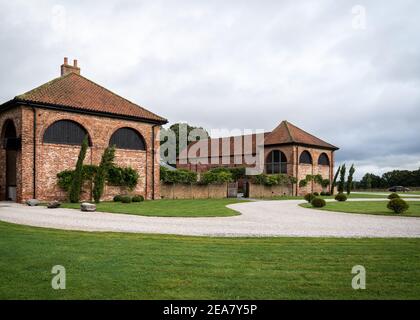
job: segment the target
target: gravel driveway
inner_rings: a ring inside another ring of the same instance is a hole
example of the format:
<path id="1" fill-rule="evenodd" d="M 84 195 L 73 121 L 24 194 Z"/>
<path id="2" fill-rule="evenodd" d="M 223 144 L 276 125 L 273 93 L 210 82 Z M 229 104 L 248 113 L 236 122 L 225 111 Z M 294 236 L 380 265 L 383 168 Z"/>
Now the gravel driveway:
<path id="1" fill-rule="evenodd" d="M 86 213 L 71 209 L 47 209 L 43 207 L 30 207 L 13 203 L 0 203 L 0 220 L 8 222 L 26 225 L 71 230 L 149 233 L 203 236 L 233 236 L 237 237 L 248 236 L 285 236 L 310 237 L 420 237 L 420 218 L 354 214 L 327 212 L 299 207 L 300 200 L 292 200 L 288 201 L 268 201 L 244 202 L 227 206 L 242 213 L 238 216 L 206 218 L 184 218 L 152 217 L 97 212 L 93 213 Z M 365 199 L 362 201 L 376 201 L 385 199 Z"/>

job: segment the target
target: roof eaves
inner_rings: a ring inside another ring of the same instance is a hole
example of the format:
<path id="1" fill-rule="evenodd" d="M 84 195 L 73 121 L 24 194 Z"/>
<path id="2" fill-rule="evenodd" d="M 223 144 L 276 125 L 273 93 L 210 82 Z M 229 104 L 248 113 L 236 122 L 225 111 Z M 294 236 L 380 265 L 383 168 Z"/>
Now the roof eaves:
<path id="1" fill-rule="evenodd" d="M 33 101 L 22 99 L 18 99 L 17 96 L 14 100 L 10 100 L 17 104 L 19 103 L 22 104 L 36 107 L 48 109 L 65 111 L 78 113 L 83 114 L 93 115 L 106 116 L 111 118 L 115 118 L 127 120 L 138 121 L 142 121 L 150 123 L 160 124 L 162 125 L 168 123 L 167 119 L 159 117 L 161 119 L 156 119 L 134 116 L 126 115 L 115 113 L 77 108 L 70 106 L 56 104 L 37 102 L 38 101 Z"/>

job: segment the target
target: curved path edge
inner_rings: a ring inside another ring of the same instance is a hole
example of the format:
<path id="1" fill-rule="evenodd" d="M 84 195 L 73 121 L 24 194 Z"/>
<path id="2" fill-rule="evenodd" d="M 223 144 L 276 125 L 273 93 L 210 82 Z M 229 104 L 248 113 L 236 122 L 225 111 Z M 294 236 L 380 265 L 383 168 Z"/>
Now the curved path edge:
<path id="1" fill-rule="evenodd" d="M 43 207 L 30 207 L 13 203 L 0 203 L 0 221 L 31 226 L 66 230 L 110 232 L 141 233 L 184 235 L 191 236 L 238 237 L 379 237 L 384 238 L 395 237 L 420 238 L 420 218 L 356 214 L 314 210 L 298 206 L 303 200 L 282 200 L 280 201 L 259 201 L 238 203 L 227 206 L 241 213 L 241 215 L 228 217 L 192 218 L 170 217 L 154 217 L 107 213 L 101 212 L 88 213 L 70 209 L 47 209 Z M 351 199 L 351 201 L 384 201 L 387 199 Z"/>

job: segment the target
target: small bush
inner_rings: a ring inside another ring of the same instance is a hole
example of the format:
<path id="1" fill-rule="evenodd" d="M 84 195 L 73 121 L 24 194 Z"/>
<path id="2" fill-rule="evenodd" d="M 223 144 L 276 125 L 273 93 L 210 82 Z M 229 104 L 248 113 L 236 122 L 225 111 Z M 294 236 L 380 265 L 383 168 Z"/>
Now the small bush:
<path id="1" fill-rule="evenodd" d="M 133 196 L 132 201 L 133 202 L 140 202 L 144 201 L 144 197 L 141 195 L 135 195 L 137 196 Z"/>
<path id="2" fill-rule="evenodd" d="M 326 192 L 323 191 L 319 194 L 322 196 L 326 196 Z"/>
<path id="3" fill-rule="evenodd" d="M 114 195 L 113 201 L 116 202 L 121 202 L 122 200 L 122 195 L 116 195 L 115 197 Z"/>
<path id="4" fill-rule="evenodd" d="M 409 206 L 407 202 L 400 198 L 395 198 L 391 200 L 390 200 L 387 206 L 387 208 L 399 214 L 404 212 L 408 210 Z"/>
<path id="5" fill-rule="evenodd" d="M 308 203 L 312 203 L 310 202 L 315 198 L 314 194 L 310 193 L 309 193 L 305 195 L 304 198 Z"/>
<path id="6" fill-rule="evenodd" d="M 325 196 L 331 196 L 331 193 L 329 192 L 325 192 Z"/>
<path id="7" fill-rule="evenodd" d="M 311 202 L 312 206 L 318 208 L 320 208 L 326 206 L 326 201 L 324 199 L 320 198 L 314 198 Z"/>
<path id="8" fill-rule="evenodd" d="M 121 198 L 121 202 L 124 203 L 130 203 L 132 202 L 132 198 L 129 196 L 122 196 Z"/>
<path id="9" fill-rule="evenodd" d="M 347 196 L 343 193 L 339 193 L 335 196 L 335 200 L 342 202 L 346 201 L 347 200 Z"/>
<path id="10" fill-rule="evenodd" d="M 313 195 L 317 197 L 319 196 L 319 193 L 318 192 L 314 192 Z"/>
<path id="11" fill-rule="evenodd" d="M 390 200 L 400 198 L 400 196 L 396 193 L 392 193 L 388 196 L 388 200 L 389 198 Z"/>

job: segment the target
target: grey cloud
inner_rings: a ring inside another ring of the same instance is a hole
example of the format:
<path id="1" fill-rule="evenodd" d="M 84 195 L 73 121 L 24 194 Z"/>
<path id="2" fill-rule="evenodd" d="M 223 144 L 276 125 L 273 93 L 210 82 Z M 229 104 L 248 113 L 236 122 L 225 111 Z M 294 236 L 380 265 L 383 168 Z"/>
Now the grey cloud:
<path id="1" fill-rule="evenodd" d="M 369 169 L 377 172 L 400 167 L 416 169 L 419 164 L 420 146 L 418 135 L 420 124 L 420 44 L 418 40 L 420 27 L 420 2 L 411 0 L 386 3 L 382 1 L 274 1 L 108 1 L 36 2 L 0 0 L 0 41 L 2 49 L 0 56 L 0 100 L 5 101 L 59 75 L 59 69 L 63 56 L 77 58 L 85 76 L 175 122 L 182 120 L 208 128 L 242 128 L 271 130 L 282 120 L 286 119 L 339 147 L 337 162 L 355 162 L 360 176 Z M 351 8 L 357 4 L 365 6 L 367 15 L 367 27 L 363 30 L 353 30 Z"/>

